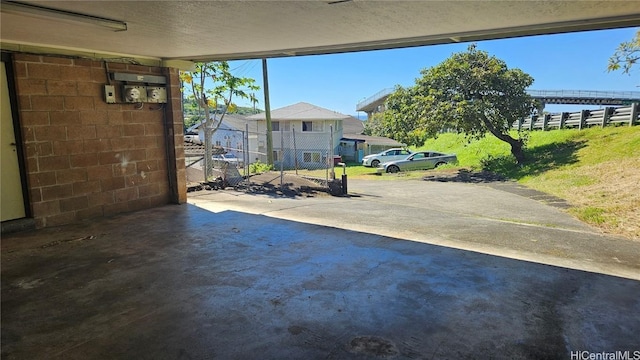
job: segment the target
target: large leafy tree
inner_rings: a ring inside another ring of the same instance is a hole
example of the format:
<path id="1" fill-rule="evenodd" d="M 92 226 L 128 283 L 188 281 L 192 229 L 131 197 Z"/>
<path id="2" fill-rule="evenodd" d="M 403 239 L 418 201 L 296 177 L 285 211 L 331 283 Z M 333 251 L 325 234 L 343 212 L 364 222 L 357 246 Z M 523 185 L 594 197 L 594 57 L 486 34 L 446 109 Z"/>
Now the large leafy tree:
<path id="1" fill-rule="evenodd" d="M 206 181 L 212 176 L 212 137 L 221 125 L 225 116 L 229 112 L 233 112 L 236 106 L 233 102 L 234 98 L 249 99 L 253 104 L 257 103 L 254 91 L 259 89 L 254 79 L 234 76 L 231 72 L 228 61 L 218 62 L 196 63 L 194 71 L 186 71 L 181 73 L 181 79 L 184 85 L 183 90 L 188 100 L 193 101 L 204 113 L 204 138 L 205 154 L 204 159 L 205 177 Z"/>
<path id="2" fill-rule="evenodd" d="M 524 138 L 519 134 L 514 137 L 511 132 L 511 126 L 514 122 L 531 114 L 534 108 L 534 102 L 525 89 L 532 84 L 533 78 L 519 69 L 509 69 L 505 62 L 478 49 L 473 43 L 465 52 L 455 53 L 439 65 L 422 71 L 414 86 L 407 89 L 399 88 L 387 99 L 385 117 L 386 128 L 389 136 L 412 145 L 421 146 L 426 139 L 446 130 L 464 133 L 471 138 L 480 138 L 489 133 L 510 145 L 512 153 L 518 163 L 524 163 Z"/>
<path id="3" fill-rule="evenodd" d="M 640 30 L 638 30 L 634 38 L 630 41 L 621 43 L 614 54 L 610 57 L 608 65 L 608 71 L 613 71 L 622 69 L 623 73 L 631 74 L 632 67 L 640 61 Z"/>

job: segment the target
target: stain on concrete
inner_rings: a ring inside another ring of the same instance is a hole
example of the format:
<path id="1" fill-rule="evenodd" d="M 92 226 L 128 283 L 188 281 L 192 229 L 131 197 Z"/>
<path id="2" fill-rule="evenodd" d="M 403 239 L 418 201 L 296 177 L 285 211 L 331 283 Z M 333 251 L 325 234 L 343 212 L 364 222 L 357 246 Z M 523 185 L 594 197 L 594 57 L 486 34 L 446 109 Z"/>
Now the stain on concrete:
<path id="1" fill-rule="evenodd" d="M 293 325 L 288 327 L 288 331 L 293 335 L 298 335 L 307 329 L 304 327 Z"/>
<path id="2" fill-rule="evenodd" d="M 350 341 L 348 345 L 349 351 L 354 353 L 377 357 L 378 358 L 388 358 L 395 357 L 399 352 L 394 343 L 386 339 L 374 336 L 357 336 Z"/>

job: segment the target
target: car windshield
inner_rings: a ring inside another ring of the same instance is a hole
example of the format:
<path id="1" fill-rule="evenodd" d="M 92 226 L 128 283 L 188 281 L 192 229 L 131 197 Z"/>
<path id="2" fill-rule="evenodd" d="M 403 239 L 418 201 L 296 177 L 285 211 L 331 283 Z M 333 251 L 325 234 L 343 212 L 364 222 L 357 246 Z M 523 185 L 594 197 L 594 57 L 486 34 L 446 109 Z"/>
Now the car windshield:
<path id="1" fill-rule="evenodd" d="M 227 158 L 235 158 L 237 157 L 233 154 L 225 154 L 224 156 Z"/>

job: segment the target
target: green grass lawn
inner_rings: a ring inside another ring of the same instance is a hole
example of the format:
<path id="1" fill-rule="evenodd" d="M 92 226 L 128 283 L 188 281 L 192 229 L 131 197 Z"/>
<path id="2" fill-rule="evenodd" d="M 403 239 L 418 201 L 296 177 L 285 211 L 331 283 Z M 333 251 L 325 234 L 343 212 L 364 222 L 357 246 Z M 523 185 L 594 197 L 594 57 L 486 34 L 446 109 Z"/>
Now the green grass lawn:
<path id="1" fill-rule="evenodd" d="M 431 150 L 448 153 L 456 153 L 459 161 L 458 166 L 444 165 L 442 171 L 450 171 L 454 168 L 491 171 L 540 191 L 555 195 L 568 201 L 573 207 L 568 211 L 578 218 L 609 233 L 616 234 L 640 241 L 640 126 L 612 126 L 604 128 L 595 127 L 583 130 L 571 129 L 529 132 L 525 153 L 528 161 L 522 166 L 518 166 L 510 152 L 509 145 L 490 135 L 482 139 L 469 142 L 461 135 L 448 133 L 427 141 L 424 146 L 413 150 Z M 346 169 L 347 175 L 351 178 L 378 180 L 394 180 L 400 178 L 421 178 L 430 173 L 441 169 L 403 173 L 391 175 L 376 175 L 375 168 L 366 168 L 357 163 L 348 163 Z M 323 178 L 327 175 L 325 170 L 311 171 L 301 170 L 298 174 Z M 335 167 L 336 179 L 342 175 L 342 168 Z"/>

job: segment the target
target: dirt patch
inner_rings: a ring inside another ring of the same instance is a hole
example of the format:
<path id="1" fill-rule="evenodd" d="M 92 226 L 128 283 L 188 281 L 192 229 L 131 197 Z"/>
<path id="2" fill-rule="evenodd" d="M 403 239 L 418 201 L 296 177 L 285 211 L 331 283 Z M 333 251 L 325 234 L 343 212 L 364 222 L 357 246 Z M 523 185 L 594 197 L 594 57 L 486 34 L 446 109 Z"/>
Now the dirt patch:
<path id="1" fill-rule="evenodd" d="M 319 181 L 315 181 L 311 179 L 291 174 L 283 174 L 281 179 L 280 173 L 276 172 L 268 172 L 266 173 L 254 175 L 249 178 L 250 184 L 247 190 L 253 193 L 257 193 L 272 194 L 289 197 L 304 196 L 309 197 L 327 195 L 327 186 Z"/>
<path id="2" fill-rule="evenodd" d="M 235 185 L 227 183 L 221 180 L 220 173 L 214 168 L 214 180 L 207 182 L 203 182 L 203 171 L 196 168 L 187 168 L 187 182 L 188 192 L 206 190 L 216 190 L 232 188 L 241 191 L 258 194 L 266 194 L 279 196 L 292 197 L 302 196 L 307 197 L 311 197 L 327 195 L 330 193 L 330 188 L 323 179 L 316 179 L 290 174 L 283 174 L 282 179 L 279 172 L 270 172 L 249 176 L 249 185 L 240 178 L 240 181 Z M 337 196 L 340 189 L 334 190 Z M 331 190 L 335 187 L 331 182 Z"/>

